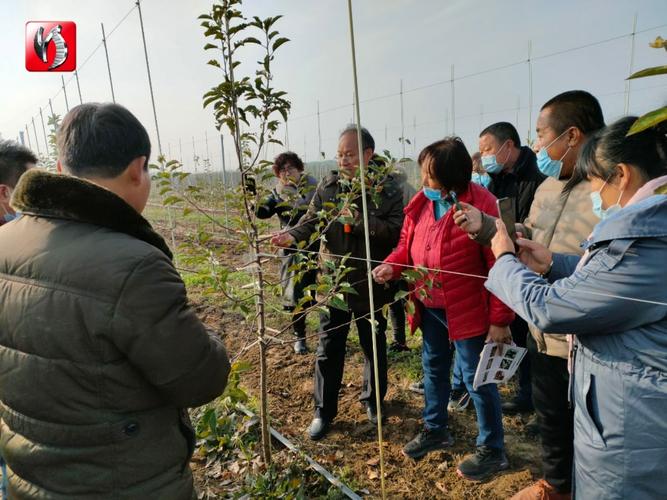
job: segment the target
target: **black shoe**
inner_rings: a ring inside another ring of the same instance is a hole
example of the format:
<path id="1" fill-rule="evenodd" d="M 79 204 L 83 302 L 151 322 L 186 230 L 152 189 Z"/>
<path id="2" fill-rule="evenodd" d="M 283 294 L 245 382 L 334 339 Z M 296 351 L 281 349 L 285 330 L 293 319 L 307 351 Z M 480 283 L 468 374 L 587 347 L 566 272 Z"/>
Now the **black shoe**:
<path id="1" fill-rule="evenodd" d="M 411 458 L 416 459 L 423 457 L 429 452 L 441 449 L 445 449 L 453 445 L 454 439 L 449 433 L 447 429 L 437 430 L 429 430 L 424 428 L 416 437 L 406 444 L 402 450 L 403 454 Z"/>
<path id="2" fill-rule="evenodd" d="M 412 383 L 409 386 L 409 390 L 416 393 L 423 395 L 424 393 L 424 387 L 423 380 L 420 380 L 420 381 Z"/>
<path id="3" fill-rule="evenodd" d="M 366 404 L 366 412 L 369 422 L 377 426 L 378 419 L 377 418 L 377 413 L 375 405 Z M 382 409 L 382 424 L 386 423 L 387 418 L 386 417 L 386 410 L 383 404 Z"/>
<path id="4" fill-rule="evenodd" d="M 296 340 L 294 344 L 294 352 L 301 355 L 305 354 L 309 351 L 308 350 L 305 339 L 301 338 L 297 340 Z"/>
<path id="5" fill-rule="evenodd" d="M 514 398 L 513 400 L 502 403 L 502 410 L 503 414 L 510 415 L 521 413 L 531 413 L 534 409 L 532 403 L 529 399 L 521 398 Z"/>
<path id="6" fill-rule="evenodd" d="M 321 439 L 326 436 L 330 429 L 331 422 L 327 420 L 320 417 L 314 417 L 308 429 L 310 439 L 316 441 Z"/>
<path id="7" fill-rule="evenodd" d="M 529 419 L 524 428 L 526 433 L 531 436 L 536 437 L 540 435 L 540 429 L 538 420 L 536 415 L 534 413 Z"/>
<path id="8" fill-rule="evenodd" d="M 469 405 L 470 401 L 470 395 L 466 389 L 454 389 L 450 391 L 450 396 L 447 408 L 450 411 L 465 411 Z"/>
<path id="9" fill-rule="evenodd" d="M 390 352 L 398 353 L 399 352 L 405 352 L 410 351 L 410 348 L 404 343 L 399 343 L 401 342 L 394 341 L 389 345 L 388 350 Z"/>
<path id="10" fill-rule="evenodd" d="M 475 453 L 466 457 L 459 465 L 457 469 L 457 473 L 464 478 L 473 481 L 482 481 L 499 472 L 509 468 L 509 463 L 503 449 L 492 448 L 485 446 L 479 446 Z"/>

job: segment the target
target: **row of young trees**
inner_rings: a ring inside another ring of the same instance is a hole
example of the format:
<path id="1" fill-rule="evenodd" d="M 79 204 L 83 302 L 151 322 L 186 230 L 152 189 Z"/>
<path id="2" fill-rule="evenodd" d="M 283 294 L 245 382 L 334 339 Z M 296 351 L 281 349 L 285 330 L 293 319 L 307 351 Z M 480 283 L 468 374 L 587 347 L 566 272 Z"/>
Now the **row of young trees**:
<path id="1" fill-rule="evenodd" d="M 266 182 L 273 178 L 271 162 L 261 159 L 265 148 L 270 144 L 283 145 L 276 135 L 280 124 L 287 121 L 291 106 L 286 92 L 275 87 L 273 68 L 278 49 L 290 40 L 279 33 L 277 25 L 282 16 L 266 17 L 247 17 L 242 11 L 242 0 L 217 0 L 209 11 L 199 17 L 207 43 L 202 47 L 213 56 L 207 63 L 220 72 L 221 82 L 203 95 L 203 106 L 211 108 L 218 130 L 231 134 L 241 177 L 240 185 L 231 192 L 222 184 L 220 195 L 230 207 L 224 221 L 201 206 L 201 187 L 189 182 L 180 162 L 160 157 L 155 168 L 163 204 L 167 206 L 178 205 L 185 215 L 196 210 L 211 223 L 211 227 L 227 235 L 227 244 L 209 245 L 214 235 L 212 231 L 201 230 L 187 238 L 186 250 L 188 262 L 206 263 L 210 274 L 210 283 L 228 299 L 228 307 L 243 314 L 247 324 L 255 333 L 254 339 L 248 339 L 245 349 L 258 345 L 260 377 L 259 401 L 262 455 L 266 464 L 271 464 L 271 444 L 267 386 L 267 349 L 289 330 L 291 325 L 287 324 L 277 329 L 268 325 L 270 295 L 279 293 L 280 283 L 270 282 L 265 273 L 266 254 L 261 253 L 269 237 L 262 232 L 266 227 L 255 216 L 255 206 L 270 192 Z M 346 309 L 344 293 L 354 293 L 353 284 L 345 281 L 350 267 L 345 256 L 338 256 L 337 260 L 327 260 L 327 272 L 321 274 L 316 285 L 309 287 L 299 307 L 318 310 L 329 307 Z M 361 193 L 361 181 L 358 177 L 349 181 L 348 192 L 335 203 L 328 204 L 318 216 L 317 229 L 309 241 L 298 244 L 301 251 L 313 241 L 323 238 L 328 226 L 354 205 Z M 230 270 L 218 265 L 223 261 L 222 254 L 230 250 L 230 245 L 250 249 L 241 268 L 253 274 L 253 289 L 235 287 L 229 280 Z M 384 165 L 369 170 L 370 186 L 381 186 L 381 180 L 394 168 L 396 160 L 386 151 Z M 667 119 L 667 106 L 640 117 L 631 133 L 636 132 Z M 318 266 L 317 257 L 303 251 L 293 270 L 301 274 Z M 667 73 L 667 65 L 636 72 L 630 79 Z M 406 280 L 412 282 L 425 276 L 424 270 L 414 269 L 405 273 Z M 651 45 L 667 50 L 667 42 L 659 38 Z M 378 193 L 370 191 L 369 199 L 375 203 Z M 418 290 L 417 294 L 424 295 L 427 290 Z M 402 298 L 404 291 L 395 300 Z"/>

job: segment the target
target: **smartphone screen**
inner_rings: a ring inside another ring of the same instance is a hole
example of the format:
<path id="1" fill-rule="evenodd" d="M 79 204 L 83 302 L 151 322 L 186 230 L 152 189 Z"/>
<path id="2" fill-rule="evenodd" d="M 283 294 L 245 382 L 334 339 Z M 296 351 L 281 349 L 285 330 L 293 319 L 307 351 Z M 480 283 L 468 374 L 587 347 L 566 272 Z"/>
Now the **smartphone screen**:
<path id="1" fill-rule="evenodd" d="M 516 241 L 515 214 L 515 198 L 505 198 L 497 199 L 497 204 L 499 215 L 505 226 L 512 240 Z"/>

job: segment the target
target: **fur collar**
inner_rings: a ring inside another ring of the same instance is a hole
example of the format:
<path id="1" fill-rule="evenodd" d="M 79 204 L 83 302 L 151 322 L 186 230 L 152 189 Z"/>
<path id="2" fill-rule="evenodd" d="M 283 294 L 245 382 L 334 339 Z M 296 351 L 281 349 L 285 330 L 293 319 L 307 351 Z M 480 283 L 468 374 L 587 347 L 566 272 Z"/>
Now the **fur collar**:
<path id="1" fill-rule="evenodd" d="M 171 259 L 172 254 L 163 238 L 155 232 L 148 221 L 122 199 L 110 191 L 83 179 L 71 176 L 54 174 L 38 169 L 30 169 L 21 178 L 15 189 L 11 202 L 15 209 L 25 214 L 53 218 L 73 220 L 105 227 L 134 237 L 148 243 L 161 250 Z"/>

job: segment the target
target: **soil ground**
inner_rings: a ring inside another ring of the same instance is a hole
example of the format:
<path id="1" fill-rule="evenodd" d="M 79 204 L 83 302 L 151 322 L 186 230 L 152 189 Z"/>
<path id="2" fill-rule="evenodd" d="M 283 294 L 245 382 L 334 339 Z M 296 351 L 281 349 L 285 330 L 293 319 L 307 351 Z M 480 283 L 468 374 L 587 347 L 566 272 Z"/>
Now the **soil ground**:
<path id="1" fill-rule="evenodd" d="M 503 416 L 506 448 L 511 467 L 508 471 L 484 483 L 473 483 L 460 478 L 455 468 L 464 455 L 473 451 L 477 432 L 474 408 L 450 414 L 450 426 L 456 442 L 449 450 L 432 453 L 418 462 L 402 456 L 401 449 L 420 429 L 423 398 L 407 388 L 419 376 L 420 338 L 413 337 L 408 340 L 411 352 L 389 355 L 389 386 L 386 402 L 388 418 L 383 431 L 387 498 L 425 499 L 436 498 L 469 499 L 507 499 L 540 475 L 539 440 L 527 432 L 526 426 L 529 416 Z M 367 421 L 364 409 L 358 400 L 362 379 L 363 355 L 354 331 L 348 339 L 345 373 L 340 397 L 339 414 L 329 435 L 319 442 L 309 441 L 306 431 L 312 416 L 313 361 L 317 338 L 311 337 L 308 341 L 310 352 L 302 356 L 294 354 L 290 343 L 273 346 L 268 353 L 269 381 L 269 404 L 272 426 L 357 492 L 376 498 L 380 497 L 377 429 Z M 190 298 L 205 323 L 222 332 L 230 356 L 234 356 L 245 347 L 252 333 L 248 331 L 241 315 L 224 313 L 215 299 L 194 286 L 189 289 Z M 243 375 L 242 387 L 255 398 L 258 394 L 259 377 L 257 349 L 250 349 L 240 357 L 253 365 L 253 369 Z M 222 265 L 239 265 L 242 251 L 228 255 Z M 316 333 L 317 315 L 309 314 L 309 336 Z M 164 218 L 153 216 L 152 223 L 165 234 Z M 511 398 L 513 387 L 504 385 L 499 387 L 504 398 Z M 195 461 L 193 466 L 197 480 L 201 481 L 201 465 Z M 177 225 L 176 238 L 180 240 L 187 228 Z M 269 274 L 277 274 L 277 264 L 268 264 Z"/>

